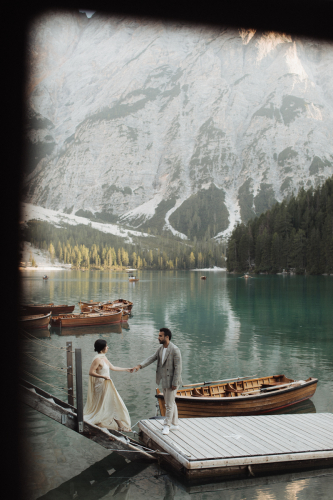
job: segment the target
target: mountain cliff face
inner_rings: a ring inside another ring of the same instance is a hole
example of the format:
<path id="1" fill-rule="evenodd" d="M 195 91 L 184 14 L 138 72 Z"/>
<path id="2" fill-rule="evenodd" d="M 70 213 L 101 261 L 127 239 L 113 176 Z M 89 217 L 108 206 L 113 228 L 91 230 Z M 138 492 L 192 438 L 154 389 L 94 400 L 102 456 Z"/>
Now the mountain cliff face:
<path id="1" fill-rule="evenodd" d="M 31 29 L 28 53 L 30 73 L 27 85 L 28 101 L 27 126 L 27 163 L 24 194 L 24 201 L 52 209 L 111 222 L 118 222 L 144 230 L 160 231 L 164 228 L 184 237 L 223 236 L 229 233 L 237 221 L 246 221 L 302 186 L 316 186 L 333 173 L 333 92 L 331 83 L 333 72 L 333 51 L 331 45 L 274 33 L 259 33 L 254 30 L 208 29 L 134 19 L 108 18 L 96 14 L 90 19 L 79 13 L 54 13 L 37 19 Z"/>

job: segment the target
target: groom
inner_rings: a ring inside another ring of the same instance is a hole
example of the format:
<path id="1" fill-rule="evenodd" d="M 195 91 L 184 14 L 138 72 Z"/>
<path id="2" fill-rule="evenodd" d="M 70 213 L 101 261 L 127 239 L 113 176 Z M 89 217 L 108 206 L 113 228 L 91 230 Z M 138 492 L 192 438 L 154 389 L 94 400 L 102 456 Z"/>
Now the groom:
<path id="1" fill-rule="evenodd" d="M 166 408 L 166 417 L 164 421 L 163 434 L 169 434 L 169 430 L 179 430 L 178 419 L 178 413 L 175 398 L 178 386 L 182 384 L 181 376 L 182 366 L 181 356 L 179 348 L 171 342 L 172 332 L 167 328 L 160 328 L 158 339 L 161 345 L 154 354 L 146 359 L 140 364 L 133 368 L 134 372 L 149 365 L 157 360 L 156 379 L 157 385 L 162 381 L 163 394 Z"/>

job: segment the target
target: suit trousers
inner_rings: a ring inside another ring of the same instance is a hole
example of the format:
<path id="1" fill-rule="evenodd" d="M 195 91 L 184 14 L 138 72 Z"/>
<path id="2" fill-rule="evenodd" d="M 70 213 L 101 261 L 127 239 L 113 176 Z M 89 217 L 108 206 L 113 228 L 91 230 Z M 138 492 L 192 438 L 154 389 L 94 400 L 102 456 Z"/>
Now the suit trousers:
<path id="1" fill-rule="evenodd" d="M 165 389 L 167 388 L 163 388 L 163 392 L 166 409 L 165 421 L 166 425 L 170 426 L 171 425 L 178 425 L 178 413 L 177 406 L 175 400 L 175 398 L 177 390 L 172 390 L 171 388 Z"/>

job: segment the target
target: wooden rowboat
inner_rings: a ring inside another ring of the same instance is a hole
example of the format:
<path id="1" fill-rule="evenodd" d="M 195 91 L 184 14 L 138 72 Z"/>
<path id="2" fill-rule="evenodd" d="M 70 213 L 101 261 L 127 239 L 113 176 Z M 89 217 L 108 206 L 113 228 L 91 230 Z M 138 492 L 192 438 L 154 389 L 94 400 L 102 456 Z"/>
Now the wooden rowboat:
<path id="1" fill-rule="evenodd" d="M 21 316 L 19 319 L 19 323 L 24 329 L 37 328 L 47 328 L 48 324 L 50 323 L 51 313 L 50 311 L 48 314 L 30 315 L 25 316 Z"/>
<path id="2" fill-rule="evenodd" d="M 118 299 L 114 301 L 110 304 L 114 307 L 120 307 L 124 309 L 126 311 L 131 312 L 133 306 L 133 302 L 123 299 Z"/>
<path id="3" fill-rule="evenodd" d="M 139 281 L 139 278 L 137 278 L 133 276 L 129 277 L 129 282 L 134 282 Z"/>
<path id="4" fill-rule="evenodd" d="M 122 322 L 127 322 L 130 315 L 128 311 L 123 308 L 119 307 L 113 307 L 112 305 L 108 304 L 99 304 L 101 305 L 93 306 L 86 306 L 81 308 L 81 313 L 84 314 L 95 312 L 106 311 L 117 311 L 117 312 L 121 311 L 122 313 Z"/>
<path id="5" fill-rule="evenodd" d="M 205 280 L 207 279 L 206 276 L 201 276 L 200 279 Z"/>
<path id="6" fill-rule="evenodd" d="M 273 375 L 268 377 L 256 378 L 231 383 L 227 382 L 214 385 L 187 388 L 178 390 L 176 396 L 176 401 L 179 418 L 208 417 L 237 416 L 263 414 L 293 405 L 306 400 L 313 396 L 317 387 L 318 379 L 310 377 L 306 380 L 294 380 L 281 375 Z M 161 415 L 165 416 L 165 406 L 163 394 L 157 388 L 156 393 L 159 404 Z"/>
<path id="7" fill-rule="evenodd" d="M 90 301 L 92 302 L 79 302 L 81 311 L 83 312 L 88 310 L 87 308 L 103 306 L 116 307 L 121 308 L 125 310 L 130 313 L 132 309 L 133 306 L 133 302 L 123 299 L 119 299 L 112 301 L 96 302 Z"/>
<path id="8" fill-rule="evenodd" d="M 75 305 L 71 306 L 67 305 L 55 305 L 52 303 L 48 303 L 50 304 L 32 304 L 24 305 L 23 304 L 22 309 L 25 313 L 29 315 L 36 314 L 44 314 L 50 312 L 54 315 L 55 314 L 67 314 L 73 312 L 75 308 Z"/>
<path id="9" fill-rule="evenodd" d="M 102 302 L 95 302 L 91 300 L 92 301 L 86 302 L 79 301 L 79 304 L 82 311 L 82 307 L 89 306 L 95 306 L 100 304 Z"/>
<path id="10" fill-rule="evenodd" d="M 57 327 L 71 327 L 88 326 L 105 325 L 117 323 L 121 323 L 122 319 L 122 310 L 120 309 L 110 311 L 104 311 L 92 312 L 77 314 L 65 314 L 52 317 L 51 321 L 51 325 Z"/>

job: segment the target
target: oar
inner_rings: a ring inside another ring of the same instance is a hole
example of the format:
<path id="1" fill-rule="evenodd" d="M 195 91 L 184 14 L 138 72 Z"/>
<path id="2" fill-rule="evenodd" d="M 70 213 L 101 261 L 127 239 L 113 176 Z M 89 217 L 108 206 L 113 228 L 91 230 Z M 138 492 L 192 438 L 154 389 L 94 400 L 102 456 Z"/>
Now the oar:
<path id="1" fill-rule="evenodd" d="M 257 376 L 258 375 L 254 375 L 252 376 L 247 376 L 234 378 L 222 380 L 214 381 L 210 381 L 199 383 L 183 385 L 182 387 L 192 387 L 200 385 L 207 385 L 215 383 L 221 383 L 233 381 L 237 381 L 244 380 L 250 378 L 250 379 Z"/>
<path id="2" fill-rule="evenodd" d="M 280 390 L 278 389 L 289 387 L 293 385 L 300 384 L 300 381 L 296 381 L 290 383 L 278 385 L 277 386 L 260 389 L 259 388 L 255 391 L 251 392 L 245 392 L 241 394 L 243 395 L 250 395 L 265 392 L 275 390 Z"/>

